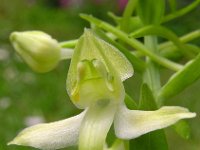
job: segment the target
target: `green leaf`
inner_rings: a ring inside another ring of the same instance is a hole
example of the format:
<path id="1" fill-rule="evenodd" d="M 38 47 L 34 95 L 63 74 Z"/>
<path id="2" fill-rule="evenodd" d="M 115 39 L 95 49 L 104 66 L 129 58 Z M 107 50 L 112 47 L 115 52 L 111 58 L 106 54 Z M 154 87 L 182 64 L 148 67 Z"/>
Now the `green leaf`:
<path id="1" fill-rule="evenodd" d="M 144 83 L 142 86 L 141 90 L 140 99 L 139 106 L 139 110 L 156 110 L 157 108 L 155 100 L 152 92 L 148 86 L 148 85 Z"/>
<path id="2" fill-rule="evenodd" d="M 190 137 L 190 127 L 188 123 L 184 120 L 182 120 L 180 121 L 173 126 L 175 130 L 181 137 L 185 139 L 189 139 Z"/>
<path id="3" fill-rule="evenodd" d="M 101 38 L 107 42 L 111 44 L 120 50 L 126 57 L 132 65 L 136 71 L 141 72 L 143 72 L 145 68 L 145 63 L 141 60 L 135 56 L 127 49 L 110 38 L 102 31 L 101 30 L 96 28 L 95 30 L 94 28 L 95 33 Z"/>
<path id="4" fill-rule="evenodd" d="M 168 146 L 164 131 L 163 129 L 155 131 L 154 131 L 150 133 L 144 135 L 136 139 L 130 141 L 130 149 L 133 150 L 168 150 Z"/>
<path id="5" fill-rule="evenodd" d="M 138 109 L 137 103 L 127 94 L 125 96 L 125 100 L 124 101 L 127 107 L 128 108 L 132 110 L 134 110 Z"/>
<path id="6" fill-rule="evenodd" d="M 165 134 L 163 129 L 160 129 L 146 134 L 136 139 L 130 141 L 130 149 L 137 150 L 167 150 L 168 148 L 168 146 Z M 143 84 L 141 90 L 141 96 L 139 105 L 139 109 L 142 110 L 156 110 L 157 108 L 156 103 L 154 99 L 153 94 L 149 88 L 147 84 Z"/>
<path id="7" fill-rule="evenodd" d="M 200 65 L 200 53 L 196 58 L 187 63 L 181 70 L 174 74 L 162 88 L 160 92 L 158 97 L 162 99 L 166 99 L 171 97 L 177 94 L 182 91 L 193 83 L 197 80 L 199 79 L 200 75 L 200 69 L 198 69 Z"/>

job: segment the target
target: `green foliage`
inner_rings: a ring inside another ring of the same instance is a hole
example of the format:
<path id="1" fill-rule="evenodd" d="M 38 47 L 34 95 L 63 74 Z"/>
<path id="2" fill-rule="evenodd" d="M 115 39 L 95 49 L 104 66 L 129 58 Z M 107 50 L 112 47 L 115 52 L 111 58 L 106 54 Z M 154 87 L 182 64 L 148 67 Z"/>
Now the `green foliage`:
<path id="1" fill-rule="evenodd" d="M 193 58 L 195 54 L 193 54 L 193 51 L 188 50 L 188 48 L 183 45 L 175 33 L 174 33 L 168 29 L 162 26 L 154 25 L 148 25 L 150 26 L 146 26 L 137 30 L 137 31 L 131 33 L 130 36 L 136 38 L 138 38 L 149 35 L 154 35 L 162 37 L 168 39 L 168 40 L 173 42 L 173 43 L 178 49 L 179 51 L 180 49 L 180 53 L 183 53 L 187 59 L 187 57 L 192 58 Z"/>
<path id="2" fill-rule="evenodd" d="M 153 94 L 147 84 L 143 84 L 141 88 L 140 98 L 139 105 L 139 109 L 142 110 L 155 110 L 157 109 L 157 105 L 154 98 Z"/>
<path id="3" fill-rule="evenodd" d="M 189 126 L 188 122 L 181 120 L 183 121 L 180 121 L 174 125 L 175 130 L 181 137 L 185 139 L 189 139 L 191 136 L 190 126 Z"/>
<path id="4" fill-rule="evenodd" d="M 164 85 L 159 94 L 159 97 L 162 98 L 168 98 L 177 94 L 183 90 L 196 81 L 200 77 L 200 73 L 198 69 L 197 68 L 199 67 L 200 63 L 200 55 L 197 56 L 197 57 L 189 62 L 179 71 L 170 78 L 168 82 Z"/>

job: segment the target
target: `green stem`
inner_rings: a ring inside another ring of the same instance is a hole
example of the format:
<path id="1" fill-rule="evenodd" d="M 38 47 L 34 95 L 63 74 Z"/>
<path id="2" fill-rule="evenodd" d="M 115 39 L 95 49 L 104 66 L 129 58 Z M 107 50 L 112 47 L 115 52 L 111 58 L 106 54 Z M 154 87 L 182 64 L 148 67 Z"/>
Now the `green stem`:
<path id="1" fill-rule="evenodd" d="M 72 40 L 61 42 L 59 43 L 62 48 L 74 48 L 77 42 L 78 42 L 77 38 L 76 40 Z"/>
<path id="2" fill-rule="evenodd" d="M 155 98 L 157 97 L 157 91 L 159 91 L 161 87 L 160 80 L 160 75 L 159 68 L 157 67 L 160 67 L 149 59 L 149 57 L 146 58 L 147 68 L 144 74 L 144 82 L 148 84 L 148 85 L 151 89 Z M 157 42 L 157 37 L 155 36 L 145 36 L 144 39 L 145 46 L 150 50 L 148 51 L 151 51 L 156 54 L 159 54 L 158 48 L 157 45 L 158 45 Z M 159 106 L 158 102 L 157 103 Z"/>
<path id="3" fill-rule="evenodd" d="M 163 37 L 168 39 L 172 41 L 174 45 L 176 45 L 182 54 L 183 54 L 187 57 L 189 58 L 193 58 L 193 53 L 192 53 L 186 49 L 183 45 L 180 40 L 175 33 L 168 29 L 162 26 L 158 25 L 150 25 L 146 26 L 135 31 L 131 33 L 130 34 L 131 37 L 136 37 L 134 38 L 141 37 L 149 35 L 154 35 Z"/>
<path id="4" fill-rule="evenodd" d="M 199 29 L 197 30 L 196 30 L 192 32 L 181 37 L 180 38 L 180 42 L 183 43 L 187 43 L 195 39 L 200 37 L 200 29 Z M 165 49 L 174 45 L 172 42 L 168 41 L 169 42 L 165 42 L 159 45 L 159 48 L 160 50 Z"/>
<path id="5" fill-rule="evenodd" d="M 169 2 L 170 8 L 172 13 L 176 11 L 177 5 L 177 4 L 176 0 L 169 0 Z"/>
<path id="6" fill-rule="evenodd" d="M 114 20 L 113 21 L 117 24 L 119 24 L 121 20 L 121 17 L 117 16 L 112 12 L 109 12 L 107 13 L 110 18 Z"/>
<path id="7" fill-rule="evenodd" d="M 129 0 L 124 12 L 122 18 L 120 25 L 120 28 L 121 30 L 126 32 L 128 30 L 130 23 L 129 22 L 133 12 L 137 4 L 137 0 Z"/>
<path id="8" fill-rule="evenodd" d="M 200 37 L 200 31 L 199 29 L 194 31 L 193 31 L 187 34 L 182 36 L 182 37 L 179 38 L 179 41 L 183 44 L 187 43 L 191 41 Z M 161 43 L 163 44 L 159 44 L 159 50 L 162 51 L 170 49 L 172 52 L 178 49 L 176 48 L 175 44 L 171 41 L 168 41 L 166 42 Z M 143 57 L 143 54 L 139 51 L 135 51 L 137 52 L 132 52 L 135 56 L 139 57 Z"/>
<path id="9" fill-rule="evenodd" d="M 172 20 L 178 17 L 182 16 L 186 14 L 192 10 L 196 7 L 197 7 L 200 2 L 200 0 L 195 0 L 195 1 L 186 7 L 183 8 L 168 15 L 163 18 L 162 23 L 164 23 Z"/>
<path id="10" fill-rule="evenodd" d="M 72 49 L 66 48 L 62 48 L 61 51 L 61 60 L 71 59 L 74 52 L 74 50 Z"/>
<path id="11" fill-rule="evenodd" d="M 131 46 L 137 50 L 141 51 L 143 54 L 148 56 L 154 61 L 172 70 L 177 71 L 181 69 L 182 69 L 182 65 L 175 63 L 163 57 L 157 55 L 148 50 L 142 43 L 135 39 L 133 39 L 129 38 L 127 34 L 121 31 L 109 24 L 105 22 L 93 17 L 94 16 L 89 15 L 81 14 L 81 17 L 86 20 L 93 23 L 99 27 L 107 31 L 112 33 L 117 36 L 117 37 Z"/>

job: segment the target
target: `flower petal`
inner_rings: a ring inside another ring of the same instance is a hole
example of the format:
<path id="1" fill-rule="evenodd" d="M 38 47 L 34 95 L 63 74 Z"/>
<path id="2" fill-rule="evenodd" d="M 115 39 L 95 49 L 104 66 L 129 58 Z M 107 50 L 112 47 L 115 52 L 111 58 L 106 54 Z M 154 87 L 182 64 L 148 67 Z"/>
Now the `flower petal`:
<path id="1" fill-rule="evenodd" d="M 196 114 L 194 113 L 189 112 L 188 109 L 182 107 L 174 106 L 167 106 L 163 107 L 158 110 L 154 111 L 148 111 L 130 110 L 125 107 L 126 106 L 121 106 L 121 107 L 117 113 L 114 122 L 115 132 L 117 136 L 118 137 L 122 139 L 132 139 L 140 136 L 144 134 L 155 130 L 164 128 L 171 125 L 175 123 L 181 119 L 188 118 L 192 118 L 196 116 Z"/>
<path id="2" fill-rule="evenodd" d="M 20 132 L 16 138 L 7 145 L 9 145 L 13 144 L 27 146 L 31 146 L 36 148 L 48 150 L 53 149 L 58 149 L 66 147 L 75 145 L 78 141 L 79 131 L 82 120 L 85 114 L 85 111 L 80 114 L 76 116 L 63 120 L 55 122 L 49 123 L 40 124 L 29 127 Z"/>
<path id="3" fill-rule="evenodd" d="M 90 107 L 89 108 L 83 120 L 81 127 L 79 141 L 79 150 L 102 150 L 104 146 L 106 137 L 109 130 L 112 124 L 116 110 L 116 106 L 111 104 L 105 103 L 106 104 L 101 103 L 101 104 L 96 103 L 96 104 Z"/>
<path id="4" fill-rule="evenodd" d="M 87 60 L 91 60 L 96 59 L 100 61 L 106 66 L 107 72 L 111 73 L 111 74 L 116 76 L 117 73 L 122 81 L 123 81 L 132 76 L 133 74 L 133 70 L 132 66 L 125 56 L 118 50 L 116 48 L 102 40 L 95 36 L 90 30 L 86 29 L 83 35 L 79 40 L 74 51 L 68 73 L 67 82 L 67 90 L 69 95 L 71 95 L 71 93 L 77 80 L 77 66 L 79 62 L 86 59 Z"/>

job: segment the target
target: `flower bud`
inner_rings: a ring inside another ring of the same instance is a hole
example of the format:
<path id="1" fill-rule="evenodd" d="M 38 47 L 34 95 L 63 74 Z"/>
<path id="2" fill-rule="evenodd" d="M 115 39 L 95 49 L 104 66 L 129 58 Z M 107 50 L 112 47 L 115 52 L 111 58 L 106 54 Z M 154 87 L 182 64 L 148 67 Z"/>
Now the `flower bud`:
<path id="1" fill-rule="evenodd" d="M 57 41 L 47 34 L 43 32 L 39 31 L 27 31 L 25 32 L 14 32 L 10 35 L 10 39 L 14 47 L 17 52 L 23 59 L 34 71 L 42 73 L 47 72 L 53 69 L 58 63 L 60 59 L 61 55 L 61 49 Z"/>

